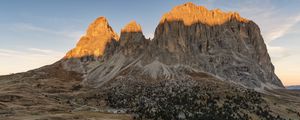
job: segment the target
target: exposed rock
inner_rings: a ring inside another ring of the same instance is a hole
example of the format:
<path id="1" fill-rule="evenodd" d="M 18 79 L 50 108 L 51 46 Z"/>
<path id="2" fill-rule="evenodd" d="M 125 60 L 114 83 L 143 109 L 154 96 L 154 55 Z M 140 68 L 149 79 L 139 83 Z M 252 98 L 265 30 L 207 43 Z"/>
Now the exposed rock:
<path id="1" fill-rule="evenodd" d="M 121 31 L 120 42 L 120 50 L 126 55 L 131 55 L 135 54 L 136 55 L 140 55 L 146 47 L 147 45 L 150 41 L 145 39 L 145 38 L 142 32 L 141 26 L 134 21 L 132 21 L 124 27 Z"/>
<path id="2" fill-rule="evenodd" d="M 93 23 L 75 48 L 68 53 L 64 59 L 50 65 L 26 72 L 4 76 L 0 76 L 0 118 L 5 119 L 107 119 L 132 119 L 131 115 L 134 114 L 136 119 L 220 119 L 224 120 L 259 119 L 273 120 L 292 119 L 300 119 L 300 108 L 294 106 L 300 106 L 300 91 L 290 91 L 283 89 L 272 89 L 276 88 L 283 88 L 281 83 L 274 73 L 274 68 L 271 62 L 258 27 L 254 22 L 241 18 L 237 13 L 225 13 L 218 10 L 210 10 L 188 3 L 174 8 L 171 12 L 164 15 L 155 32 L 154 40 L 146 40 L 138 23 L 132 21 L 122 29 L 120 38 L 115 34 L 105 18 L 99 18 Z M 261 93 L 250 89 L 262 90 Z M 127 113 L 131 114 L 116 114 L 114 113 Z"/>
<path id="3" fill-rule="evenodd" d="M 197 23 L 201 23 L 213 26 L 214 25 L 219 25 L 223 24 L 232 19 L 234 19 L 240 22 L 248 22 L 248 20 L 244 18 L 240 17 L 240 16 L 238 13 L 234 12 L 229 12 L 227 13 L 222 11 L 218 9 L 213 10 L 209 10 L 206 8 L 202 6 L 198 6 L 190 2 L 174 7 L 171 11 L 165 14 L 164 15 L 161 20 L 160 23 L 163 23 L 167 21 L 169 22 L 172 21 L 183 21 L 185 25 L 191 25 Z"/>
<path id="4" fill-rule="evenodd" d="M 214 10 L 210 11 L 203 7 L 195 5 L 191 3 L 187 3 L 176 7 L 170 12 L 163 17 L 155 32 L 154 43 L 169 54 L 164 56 L 174 56 L 169 58 L 161 57 L 161 61 L 167 64 L 171 62 L 174 64 L 186 64 L 196 69 L 214 74 L 223 78 L 223 79 L 230 80 L 251 88 L 256 87 L 262 88 L 265 87 L 284 87 L 274 72 L 274 68 L 272 64 L 258 26 L 253 22 L 240 17 L 237 13 L 225 13 L 219 10 Z"/>
<path id="5" fill-rule="evenodd" d="M 223 80 L 229 81 L 250 88 L 261 90 L 265 88 L 284 88 L 281 82 L 274 72 L 274 68 L 272 64 L 258 26 L 253 22 L 241 17 L 236 13 L 226 13 L 219 10 L 207 10 L 205 7 L 197 6 L 191 3 L 187 3 L 176 7 L 163 16 L 155 31 L 155 35 L 152 41 L 145 39 L 140 26 L 134 21 L 125 26 L 121 31 L 120 40 L 108 45 L 109 52 L 104 55 L 105 60 L 98 66 L 91 70 L 87 75 L 87 81 L 98 87 L 105 81 L 115 80 L 120 78 L 125 79 L 132 77 L 136 79 L 150 79 L 154 80 L 165 79 L 183 79 L 191 76 L 185 73 L 196 73 L 201 71 L 213 74 Z"/>
<path id="6" fill-rule="evenodd" d="M 142 32 L 142 30 L 141 26 L 137 23 L 135 22 L 137 21 L 132 21 L 126 25 L 121 31 L 121 32 L 125 33 L 128 32 L 126 33 L 131 32 Z"/>
<path id="7" fill-rule="evenodd" d="M 106 45 L 113 40 L 118 41 L 119 37 L 118 36 L 109 25 L 107 19 L 104 17 L 99 17 L 91 24 L 87 30 L 86 35 L 82 36 L 78 43 L 77 43 L 76 47 L 68 52 L 65 57 L 66 59 L 75 58 L 90 57 L 94 58 L 95 57 L 99 57 L 103 55 Z"/>

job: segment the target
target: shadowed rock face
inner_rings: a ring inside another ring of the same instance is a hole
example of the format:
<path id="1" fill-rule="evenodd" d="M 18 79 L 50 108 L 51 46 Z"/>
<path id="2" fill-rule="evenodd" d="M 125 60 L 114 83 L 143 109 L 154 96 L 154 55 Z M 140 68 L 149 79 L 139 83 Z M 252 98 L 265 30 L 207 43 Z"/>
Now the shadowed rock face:
<path id="1" fill-rule="evenodd" d="M 159 60 L 166 64 L 183 64 L 199 70 L 214 74 L 226 80 L 230 80 L 244 85 L 250 87 L 265 87 L 262 83 L 266 83 L 267 86 L 273 85 L 282 87 L 282 83 L 274 73 L 274 68 L 272 64 L 259 29 L 255 23 L 251 21 L 244 23 L 232 18 L 231 20 L 221 25 L 212 26 L 201 23 L 197 23 L 190 25 L 185 25 L 183 21 L 170 21 L 159 24 L 155 32 L 155 36 L 153 40 L 153 46 L 158 46 L 156 49 Z M 165 53 L 165 55 L 158 55 L 161 53 Z"/>
<path id="2" fill-rule="evenodd" d="M 258 26 L 253 22 L 240 17 L 235 13 L 225 13 L 218 10 L 209 11 L 205 8 L 189 3 L 175 7 L 171 12 L 165 14 L 156 29 L 154 39 L 145 39 L 140 25 L 135 22 L 131 22 L 122 29 L 120 38 L 115 34 L 105 18 L 101 17 L 91 24 L 86 34 L 82 38 L 74 49 L 67 53 L 66 57 L 54 64 L 26 72 L 4 76 L 0 76 L 0 118 L 7 119 L 116 119 L 211 119 L 219 120 L 263 119 L 267 120 L 300 119 L 299 107 L 294 107 L 300 105 L 300 95 L 298 91 L 288 91 L 284 89 L 271 89 L 275 88 L 283 88 L 282 84 L 274 73 L 274 68 L 271 62 Z M 262 93 L 245 88 L 263 90 Z M 131 115 L 116 113 L 130 113 Z"/>
<path id="3" fill-rule="evenodd" d="M 164 15 L 156 28 L 153 40 L 149 40 L 145 39 L 140 25 L 133 21 L 128 24 L 121 31 L 120 39 L 110 40 L 111 42 L 104 41 L 106 44 L 106 48 L 100 63 L 94 67 L 89 68 L 85 79 L 86 85 L 90 85 L 98 88 L 107 82 L 122 79 L 146 79 L 150 80 L 173 79 L 183 79 L 190 78 L 191 73 L 196 74 L 200 72 L 205 72 L 213 75 L 220 79 L 236 83 L 249 88 L 254 88 L 259 89 L 284 87 L 274 72 L 274 68 L 272 64 L 258 26 L 253 22 L 239 16 L 238 13 L 226 13 L 219 10 L 207 10 L 205 7 L 197 6 L 191 3 L 187 3 L 176 7 Z M 113 33 L 108 35 L 114 36 Z"/>
<path id="4" fill-rule="evenodd" d="M 134 21 L 132 21 L 126 25 L 121 31 L 120 40 L 120 52 L 124 53 L 123 54 L 128 56 L 133 55 L 140 55 L 140 53 L 142 53 L 147 46 L 150 41 L 145 39 L 144 34 L 143 36 L 142 30 L 140 25 Z"/>

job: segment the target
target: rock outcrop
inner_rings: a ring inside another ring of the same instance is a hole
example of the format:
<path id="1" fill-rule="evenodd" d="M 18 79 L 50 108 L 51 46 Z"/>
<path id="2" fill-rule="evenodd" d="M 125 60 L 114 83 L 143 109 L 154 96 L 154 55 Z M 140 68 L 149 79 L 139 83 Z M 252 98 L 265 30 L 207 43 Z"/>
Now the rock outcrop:
<path id="1" fill-rule="evenodd" d="M 300 93 L 296 91 L 290 91 L 283 89 L 283 85 L 276 75 L 258 26 L 252 21 L 241 17 L 236 13 L 228 13 L 217 10 L 209 10 L 191 3 L 187 3 L 176 7 L 163 16 L 156 29 L 153 40 L 145 39 L 140 25 L 133 21 L 124 27 L 121 31 L 120 37 L 113 31 L 104 17 L 97 18 L 89 27 L 86 34 L 80 40 L 76 47 L 69 52 L 65 57 L 56 63 L 26 72 L 3 76 L 0 76 L 0 118 L 5 119 L 108 119 L 164 119 L 168 120 L 181 119 L 235 120 L 248 119 L 278 120 L 291 119 L 300 119 L 300 107 L 294 107 L 300 105 Z"/>
<path id="2" fill-rule="evenodd" d="M 241 83 L 246 86 L 255 87 L 263 87 L 267 86 L 272 87 L 277 86 L 284 87 L 274 72 L 274 68 L 272 64 L 258 26 L 254 22 L 241 17 L 236 13 L 225 13 L 218 10 L 212 10 L 210 11 L 203 7 L 195 5 L 191 3 L 187 3 L 176 7 L 170 12 L 164 15 L 155 32 L 155 36 L 153 40 L 154 46 L 160 46 L 157 48 L 162 49 L 159 53 L 166 53 L 166 55 L 160 57 L 160 61 L 162 61 L 166 64 L 183 64 L 199 70 L 214 74 L 226 80 L 233 81 L 237 83 Z"/>
<path id="3" fill-rule="evenodd" d="M 213 26 L 214 25 L 219 25 L 223 24 L 232 19 L 234 19 L 240 22 L 246 22 L 250 21 L 246 19 L 241 17 L 240 16 L 238 13 L 234 12 L 227 12 L 229 13 L 224 12 L 219 9 L 212 10 L 208 10 L 208 9 L 202 6 L 198 6 L 190 2 L 189 2 L 182 5 L 174 7 L 171 11 L 163 15 L 162 19 L 161 19 L 160 23 L 163 23 L 167 21 L 180 21 L 184 22 L 185 25 L 191 25 L 197 23 L 202 23 L 204 24 Z"/>
<path id="4" fill-rule="evenodd" d="M 126 55 L 134 55 L 132 54 L 138 55 L 142 52 L 150 41 L 145 39 L 145 38 L 142 32 L 141 26 L 137 23 L 134 21 L 132 21 L 126 25 L 121 31 L 120 40 L 120 50 Z"/>
<path id="5" fill-rule="evenodd" d="M 195 5 L 191 3 L 187 3 L 176 7 L 164 15 L 158 25 L 155 31 L 155 37 L 151 40 L 145 39 L 140 25 L 133 21 L 124 27 L 121 31 L 120 39 L 119 40 L 110 27 L 107 37 L 103 37 L 102 33 L 98 33 L 92 34 L 103 43 L 108 43 L 104 53 L 98 54 L 93 54 L 96 56 L 103 55 L 100 62 L 94 67 L 88 70 L 85 80 L 85 84 L 96 87 L 100 87 L 110 80 L 112 82 L 121 79 L 151 80 L 178 79 L 190 79 L 194 75 L 203 72 L 210 74 L 222 80 L 241 85 L 248 88 L 254 88 L 260 90 L 264 88 L 282 88 L 283 86 L 281 82 L 274 72 L 274 68 L 272 64 L 258 26 L 253 21 L 240 17 L 239 13 L 227 12 L 223 12 L 219 10 L 209 10 L 204 7 Z M 90 47 L 90 51 L 97 51 L 97 46 L 101 48 L 104 46 L 96 45 L 96 48 Z"/>
<path id="6" fill-rule="evenodd" d="M 89 27 L 86 32 L 86 35 L 82 36 L 74 49 L 70 50 L 66 55 L 65 57 L 66 59 L 75 58 L 79 58 L 88 57 L 93 59 L 94 58 L 101 57 L 104 53 L 107 43 L 109 43 L 112 41 L 118 41 L 119 37 L 118 36 L 109 25 L 107 19 L 104 17 L 98 17 L 93 23 L 89 25 Z"/>

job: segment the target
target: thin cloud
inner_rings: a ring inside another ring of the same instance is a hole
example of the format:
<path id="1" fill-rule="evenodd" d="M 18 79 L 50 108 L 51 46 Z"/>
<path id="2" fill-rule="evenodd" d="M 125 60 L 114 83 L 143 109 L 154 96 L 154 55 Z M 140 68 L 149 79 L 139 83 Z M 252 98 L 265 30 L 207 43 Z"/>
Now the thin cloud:
<path id="1" fill-rule="evenodd" d="M 0 53 L 13 54 L 22 54 L 24 52 L 14 50 L 6 49 L 0 49 Z"/>
<path id="2" fill-rule="evenodd" d="M 276 27 L 265 34 L 265 38 L 267 43 L 268 43 L 281 37 L 286 35 L 291 29 L 293 27 L 300 22 L 300 15 L 292 17 L 291 17 L 287 19 L 283 22 L 281 24 L 275 25 Z"/>
<path id="3" fill-rule="evenodd" d="M 8 49 L 0 49 L 0 57 L 3 57 L 4 55 L 8 57 L 15 57 L 27 59 L 30 59 L 35 56 L 42 56 L 57 57 L 61 57 L 65 54 L 64 53 L 57 51 L 45 49 L 33 48 L 30 48 L 20 51 Z M 37 58 L 32 58 L 35 59 Z"/>
<path id="4" fill-rule="evenodd" d="M 79 39 L 83 34 L 83 32 L 81 31 L 65 30 L 59 30 L 59 31 L 51 29 L 40 27 L 32 24 L 26 23 L 15 23 L 17 24 L 13 24 L 11 29 L 15 31 L 20 31 L 24 32 L 29 31 L 39 32 L 51 34 L 57 35 L 68 38 L 73 39 Z"/>
<path id="5" fill-rule="evenodd" d="M 270 42 L 286 35 L 293 26 L 300 22 L 300 15 L 298 11 L 298 13 L 294 13 L 284 14 L 284 13 L 280 7 L 274 5 L 271 0 L 252 0 L 250 1 L 241 1 L 233 4 L 229 3 L 225 4 L 228 6 L 232 6 L 230 8 L 234 10 L 239 12 L 242 16 L 250 19 L 257 23 L 259 25 L 265 41 L 266 43 L 270 43 Z"/>
<path id="6" fill-rule="evenodd" d="M 55 52 L 52 50 L 44 49 L 34 48 L 30 48 L 27 50 L 35 52 L 43 53 L 47 54 Z"/>
<path id="7" fill-rule="evenodd" d="M 271 46 L 267 45 L 268 51 L 272 59 L 272 62 L 276 62 L 274 63 L 278 62 L 283 59 L 287 57 L 292 55 L 289 51 L 289 49 L 283 47 L 277 46 Z"/>
<path id="8" fill-rule="evenodd" d="M 64 53 L 58 51 L 52 50 L 43 49 L 37 48 L 27 48 L 29 49 L 20 50 L 20 51 L 8 49 L 0 49 L 0 56 L 1 60 L 0 65 L 1 66 L 0 70 L 0 74 L 7 74 L 19 72 L 22 72 L 36 68 L 46 65 L 51 64 L 61 59 L 64 55 Z"/>
<path id="9" fill-rule="evenodd" d="M 14 24 L 13 27 L 20 30 L 25 30 L 26 31 L 27 30 L 41 32 L 51 32 L 49 30 L 39 27 L 29 24 L 21 23 L 16 23 L 18 24 Z"/>
<path id="10" fill-rule="evenodd" d="M 263 0 L 255 0 L 253 1 L 248 1 L 250 2 L 244 1 L 246 2 L 242 1 L 234 5 L 232 5 L 235 10 L 239 12 L 240 12 L 241 16 L 248 18 L 252 20 L 259 25 L 260 28 L 264 39 L 268 49 L 268 51 L 272 59 L 272 61 L 276 63 L 283 60 L 288 57 L 293 55 L 294 53 L 289 49 L 285 47 L 279 45 L 275 46 L 270 45 L 271 42 L 285 36 L 291 32 L 293 27 L 300 22 L 300 15 L 299 13 L 295 13 L 283 14 L 283 13 L 282 9 L 277 6 L 276 6 L 269 0 L 261 1 Z"/>

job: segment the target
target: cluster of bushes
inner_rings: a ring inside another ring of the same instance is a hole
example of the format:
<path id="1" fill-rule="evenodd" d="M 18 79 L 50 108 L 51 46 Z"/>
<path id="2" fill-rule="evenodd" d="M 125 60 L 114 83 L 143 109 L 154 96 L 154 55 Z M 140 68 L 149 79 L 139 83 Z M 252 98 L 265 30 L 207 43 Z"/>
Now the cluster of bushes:
<path id="1" fill-rule="evenodd" d="M 268 106 L 262 98 L 260 94 L 252 90 L 242 89 L 237 89 L 233 87 L 227 87 L 214 84 L 208 84 L 190 80 L 166 80 L 155 83 L 147 84 L 140 82 L 130 82 L 112 87 L 107 93 L 107 98 L 106 100 L 111 108 L 124 109 L 128 109 L 128 112 L 136 114 L 136 119 L 159 119 L 170 120 L 174 119 L 205 120 L 209 119 L 214 120 L 246 120 L 251 119 L 251 114 L 267 120 L 281 120 L 280 116 L 273 116 L 271 111 L 269 110 Z"/>

